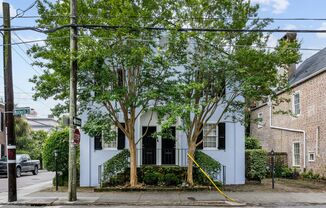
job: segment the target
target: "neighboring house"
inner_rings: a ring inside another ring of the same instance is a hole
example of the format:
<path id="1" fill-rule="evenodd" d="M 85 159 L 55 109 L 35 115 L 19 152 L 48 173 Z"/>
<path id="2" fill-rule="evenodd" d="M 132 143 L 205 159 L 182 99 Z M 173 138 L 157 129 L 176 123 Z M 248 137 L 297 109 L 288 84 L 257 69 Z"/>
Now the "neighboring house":
<path id="1" fill-rule="evenodd" d="M 286 98 L 291 102 L 284 102 L 278 105 L 271 106 L 269 102 L 260 104 L 251 110 L 251 118 L 255 119 L 260 118 L 258 123 L 251 123 L 250 131 L 252 136 L 256 136 L 261 140 L 261 144 L 263 148 L 269 151 L 273 150 L 277 152 L 286 152 L 288 155 L 288 162 L 290 167 L 295 167 L 301 170 L 307 169 L 311 169 L 315 172 L 325 176 L 326 170 L 326 152 L 322 150 L 326 148 L 326 72 L 326 48 L 320 51 L 303 62 L 297 69 L 293 68 L 289 68 L 289 76 L 290 92 L 282 92 L 278 94 L 278 98 Z M 279 111 L 289 111 L 293 115 L 276 113 L 274 112 Z"/>
<path id="2" fill-rule="evenodd" d="M 223 120 L 209 134 L 199 149 L 216 160 L 220 162 L 223 167 L 219 177 L 219 180 L 226 184 L 244 184 L 245 180 L 244 165 L 244 126 L 239 122 L 235 122 Z M 138 166 L 147 165 L 171 165 L 187 167 L 187 141 L 185 132 L 177 130 L 175 126 L 171 127 L 172 133 L 175 137 L 175 140 L 166 138 L 161 138 L 155 139 L 151 138 L 151 134 L 157 131 L 160 131 L 161 127 L 158 123 L 157 115 L 154 113 L 150 122 L 150 111 L 138 117 L 135 127 L 135 136 L 137 141 L 146 131 L 148 123 L 149 125 L 147 133 L 140 141 L 137 145 L 137 160 Z M 105 143 L 101 137 L 91 137 L 83 132 L 81 133 L 80 154 L 80 186 L 98 186 L 101 179 L 101 175 L 104 163 L 125 148 L 129 148 L 128 140 L 120 129 L 118 130 L 117 137 L 113 142 Z M 208 123 L 212 123 L 204 127 L 204 132 L 212 125 L 216 122 L 223 109 L 218 108 Z M 85 112 L 82 117 L 83 122 L 87 122 L 87 113 Z M 124 123 L 121 118 L 121 123 Z"/>
<path id="3" fill-rule="evenodd" d="M 6 153 L 6 137 L 5 128 L 4 117 L 5 107 L 3 103 L 0 103 L 0 158 L 4 156 L 4 155 L 8 155 Z"/>
<path id="4" fill-rule="evenodd" d="M 58 123 L 53 117 L 49 116 L 48 118 L 32 117 L 26 117 L 26 119 L 28 123 L 33 131 L 43 130 L 47 132 L 51 131 L 54 128 L 58 126 Z"/>

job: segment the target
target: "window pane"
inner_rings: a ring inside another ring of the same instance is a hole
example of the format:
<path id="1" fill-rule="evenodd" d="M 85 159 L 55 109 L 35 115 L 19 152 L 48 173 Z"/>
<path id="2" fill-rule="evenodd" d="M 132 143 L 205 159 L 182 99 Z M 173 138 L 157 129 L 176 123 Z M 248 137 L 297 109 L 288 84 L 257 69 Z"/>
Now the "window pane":
<path id="1" fill-rule="evenodd" d="M 205 147 L 212 148 L 216 148 L 217 146 L 217 134 L 216 125 L 212 124 L 206 124 L 203 130 L 204 136 L 207 135 L 204 139 L 203 142 L 203 146 Z"/>
<path id="2" fill-rule="evenodd" d="M 300 165 L 300 144 L 298 143 L 294 143 L 293 149 L 294 153 L 293 151 L 293 158 L 294 156 L 293 161 L 293 165 L 298 166 Z"/>

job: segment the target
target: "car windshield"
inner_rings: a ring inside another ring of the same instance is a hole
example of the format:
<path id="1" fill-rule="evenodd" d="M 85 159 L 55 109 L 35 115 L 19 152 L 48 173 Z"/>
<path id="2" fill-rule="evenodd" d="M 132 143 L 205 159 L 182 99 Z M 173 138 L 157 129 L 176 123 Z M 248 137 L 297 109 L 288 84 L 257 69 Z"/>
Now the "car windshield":
<path id="1" fill-rule="evenodd" d="M 19 161 L 21 161 L 22 157 L 22 155 L 16 155 L 16 159 L 17 163 Z"/>

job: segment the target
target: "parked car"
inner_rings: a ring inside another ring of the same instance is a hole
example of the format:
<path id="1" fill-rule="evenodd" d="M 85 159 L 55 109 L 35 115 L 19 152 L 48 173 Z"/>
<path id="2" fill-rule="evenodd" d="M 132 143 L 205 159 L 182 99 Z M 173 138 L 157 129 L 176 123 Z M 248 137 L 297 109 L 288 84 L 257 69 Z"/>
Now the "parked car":
<path id="1" fill-rule="evenodd" d="M 31 172 L 34 174 L 32 175 L 37 175 L 40 168 L 40 161 L 38 160 L 31 160 L 30 156 L 27 154 L 17 154 L 16 157 L 16 176 L 19 177 L 21 176 L 21 173 L 26 172 Z M 8 158 L 4 157 L 0 160 L 0 174 L 6 175 L 7 173 L 7 159 Z"/>

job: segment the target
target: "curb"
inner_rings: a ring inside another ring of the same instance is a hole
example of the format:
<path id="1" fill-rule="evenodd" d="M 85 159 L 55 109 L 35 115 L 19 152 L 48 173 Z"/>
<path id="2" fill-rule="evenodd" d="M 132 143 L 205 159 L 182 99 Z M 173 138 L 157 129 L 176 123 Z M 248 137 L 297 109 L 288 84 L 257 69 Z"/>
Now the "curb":
<path id="1" fill-rule="evenodd" d="M 119 205 L 130 206 L 196 206 L 229 207 L 243 207 L 247 205 L 243 203 L 235 203 L 227 201 L 202 201 L 180 202 L 164 202 L 160 201 L 152 202 L 154 201 L 132 202 L 98 202 L 90 200 L 78 200 L 73 202 L 65 201 L 59 198 L 48 198 L 44 199 L 34 198 L 24 199 L 16 202 L 12 202 L 0 203 L 0 205 L 12 205 L 23 206 L 21 205 L 30 206 L 56 206 L 60 205 L 79 206 L 83 205 L 102 206 L 115 206 Z"/>

